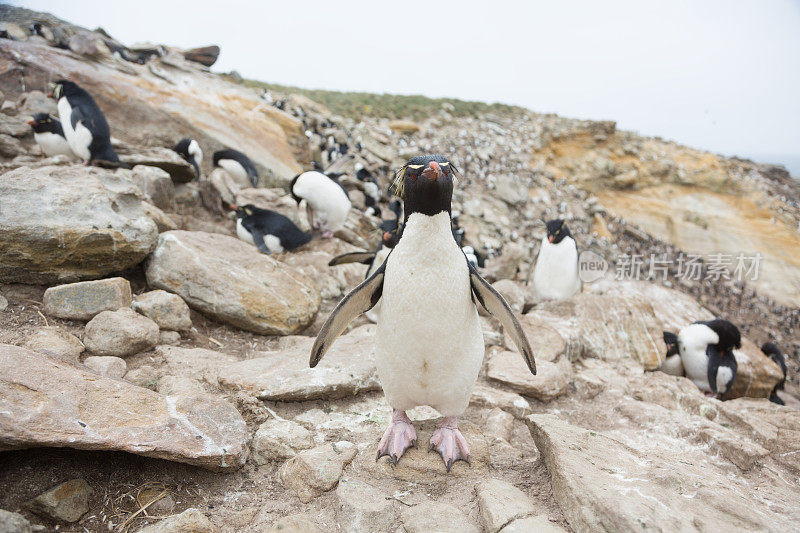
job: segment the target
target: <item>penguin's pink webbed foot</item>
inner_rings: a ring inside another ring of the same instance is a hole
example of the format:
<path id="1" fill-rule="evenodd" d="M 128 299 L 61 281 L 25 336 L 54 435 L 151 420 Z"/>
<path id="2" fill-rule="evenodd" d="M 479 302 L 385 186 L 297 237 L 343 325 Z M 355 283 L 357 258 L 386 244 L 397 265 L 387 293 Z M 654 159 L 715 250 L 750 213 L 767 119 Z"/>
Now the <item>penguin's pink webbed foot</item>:
<path id="1" fill-rule="evenodd" d="M 328 239 L 333 237 L 335 233 L 327 229 L 322 232 L 322 238 Z"/>
<path id="2" fill-rule="evenodd" d="M 417 440 L 416 432 L 410 420 L 404 411 L 400 411 L 395 409 L 393 413 L 392 421 L 386 430 L 379 444 L 376 461 L 386 454 L 392 461 L 395 466 L 401 457 L 408 448 L 414 446 Z"/>
<path id="3" fill-rule="evenodd" d="M 430 440 L 429 452 L 435 449 L 440 453 L 445 464 L 448 473 L 453 465 L 456 461 L 462 460 L 470 464 L 470 452 L 469 445 L 457 427 L 457 417 L 447 417 L 437 424 L 437 428 L 433 434 Z"/>

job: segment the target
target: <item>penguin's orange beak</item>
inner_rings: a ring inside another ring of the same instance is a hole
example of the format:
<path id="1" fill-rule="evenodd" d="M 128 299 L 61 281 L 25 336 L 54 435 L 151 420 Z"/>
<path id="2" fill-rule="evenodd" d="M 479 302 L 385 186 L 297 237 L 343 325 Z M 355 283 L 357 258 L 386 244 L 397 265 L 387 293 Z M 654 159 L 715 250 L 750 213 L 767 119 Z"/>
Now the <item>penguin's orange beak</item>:
<path id="1" fill-rule="evenodd" d="M 32 120 L 27 121 L 27 124 L 32 126 L 36 124 L 35 120 L 31 119 Z"/>
<path id="2" fill-rule="evenodd" d="M 53 91 L 49 91 L 47 94 L 47 97 L 50 98 L 54 98 L 54 94 Z"/>
<path id="3" fill-rule="evenodd" d="M 423 176 L 429 179 L 435 180 L 441 177 L 442 173 L 441 169 L 439 165 L 436 161 L 431 161 L 426 169 L 422 171 L 422 176 Z"/>
<path id="4" fill-rule="evenodd" d="M 554 235 L 550 235 L 548 236 L 548 240 L 551 244 L 552 243 L 554 239 Z"/>
<path id="5" fill-rule="evenodd" d="M 230 210 L 235 211 L 237 210 L 237 206 L 234 204 L 229 204 L 228 206 Z"/>

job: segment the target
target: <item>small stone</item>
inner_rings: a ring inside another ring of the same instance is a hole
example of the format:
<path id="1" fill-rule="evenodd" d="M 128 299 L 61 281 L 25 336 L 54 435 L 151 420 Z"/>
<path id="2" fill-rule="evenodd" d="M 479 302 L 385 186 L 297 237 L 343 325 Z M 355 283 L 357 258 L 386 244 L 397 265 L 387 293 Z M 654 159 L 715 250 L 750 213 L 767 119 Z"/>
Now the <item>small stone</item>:
<path id="1" fill-rule="evenodd" d="M 181 513 L 168 517 L 156 523 L 147 526 L 139 530 L 138 533 L 216 533 L 218 530 L 208 518 L 195 508 L 190 508 Z"/>
<path id="2" fill-rule="evenodd" d="M 501 255 L 493 258 L 487 262 L 485 274 L 487 279 L 491 281 L 506 279 L 513 280 L 516 276 L 519 265 L 530 256 L 528 249 L 522 245 L 512 242 L 504 246 Z"/>
<path id="3" fill-rule="evenodd" d="M 43 299 L 45 314 L 59 318 L 87 321 L 103 311 L 113 311 L 131 305 L 131 291 L 129 282 L 125 279 L 117 277 L 100 280 L 74 283 L 52 287 L 45 291 Z"/>
<path id="4" fill-rule="evenodd" d="M 142 165 L 135 165 L 131 172 L 132 181 L 142 192 L 147 199 L 154 205 L 160 209 L 167 211 L 174 211 L 175 207 L 175 194 L 174 185 L 169 173 L 158 167 Z"/>
<path id="5" fill-rule="evenodd" d="M 532 532 L 541 533 L 567 533 L 567 531 L 560 526 L 552 522 L 545 515 L 533 516 L 535 517 L 522 518 L 515 520 L 502 529 L 500 533 L 528 533 Z"/>
<path id="6" fill-rule="evenodd" d="M 488 415 L 483 429 L 484 433 L 501 439 L 510 442 L 513 429 L 514 417 L 509 413 L 497 407 L 495 407 Z"/>
<path id="7" fill-rule="evenodd" d="M 522 419 L 526 416 L 531 413 L 531 407 L 529 402 L 519 394 L 497 389 L 483 385 L 477 384 L 474 388 L 470 400 L 470 404 L 480 407 L 493 408 L 497 407 L 511 414 L 517 419 Z"/>
<path id="8" fill-rule="evenodd" d="M 257 464 L 262 465 L 268 462 L 284 460 L 295 456 L 298 450 L 311 449 L 314 445 L 313 434 L 298 423 L 289 420 L 277 419 L 271 419 L 261 424 L 255 434 L 253 444 L 253 457 Z"/>
<path id="9" fill-rule="evenodd" d="M 70 522 L 76 522 L 89 510 L 88 501 L 93 491 L 85 480 L 78 478 L 60 484 L 38 496 L 28 504 L 30 510 L 38 514 L 61 521 Z"/>
<path id="10" fill-rule="evenodd" d="M 338 525 L 346 531 L 356 532 L 361 531 L 390 531 L 394 522 L 394 514 L 391 499 L 386 497 L 381 491 L 360 480 L 343 478 L 339 483 L 336 492 L 338 503 L 336 514 Z"/>
<path id="11" fill-rule="evenodd" d="M 161 290 L 154 290 L 134 297 L 132 308 L 136 311 L 156 322 L 161 329 L 176 331 L 186 331 L 191 329 L 192 325 L 189 307 L 180 296 Z"/>
<path id="12" fill-rule="evenodd" d="M 6 298 L 1 294 L 0 295 L 0 311 L 4 311 L 8 306 L 8 302 Z"/>
<path id="13" fill-rule="evenodd" d="M 310 517 L 300 514 L 293 514 L 281 518 L 272 523 L 271 527 L 263 530 L 263 533 L 318 533 L 323 531 L 318 527 Z"/>
<path id="14" fill-rule="evenodd" d="M 476 490 L 482 523 L 485 530 L 491 533 L 496 533 L 513 520 L 531 515 L 535 510 L 530 500 L 522 491 L 505 481 L 497 479 L 488 479 L 477 484 Z"/>
<path id="15" fill-rule="evenodd" d="M 393 130 L 401 134 L 410 134 L 418 132 L 420 130 L 420 126 L 416 123 L 408 120 L 394 120 L 389 122 L 388 127 Z"/>
<path id="16" fill-rule="evenodd" d="M 91 57 L 98 57 L 109 56 L 110 52 L 108 47 L 100 36 L 92 32 L 87 31 L 83 31 L 73 35 L 69 41 L 69 48 L 78 55 L 83 55 Z"/>
<path id="17" fill-rule="evenodd" d="M 124 379 L 129 382 L 137 386 L 154 390 L 159 380 L 159 376 L 156 369 L 149 365 L 145 365 L 129 371 L 125 374 Z"/>
<path id="18" fill-rule="evenodd" d="M 181 339 L 180 333 L 176 331 L 162 330 L 159 335 L 159 345 L 165 345 L 176 346 L 180 345 Z"/>
<path id="19" fill-rule="evenodd" d="M 23 516 L 17 513 L 12 512 L 0 509 L 0 533 L 32 533 L 33 530 L 28 520 Z"/>
<path id="20" fill-rule="evenodd" d="M 159 338 L 158 324 L 127 307 L 114 311 L 104 311 L 93 318 L 86 326 L 84 340 L 87 349 L 94 354 L 124 357 L 148 350 L 156 346 Z"/>
<path id="21" fill-rule="evenodd" d="M 522 287 L 522 285 L 508 279 L 501 279 L 492 284 L 493 288 L 505 299 L 513 311 L 520 315 L 523 310 L 525 302 L 525 291 Z"/>
<path id="22" fill-rule="evenodd" d="M 156 390 L 161 394 L 167 396 L 174 396 L 192 393 L 204 392 L 202 384 L 197 380 L 189 377 L 168 375 L 160 378 L 157 383 Z"/>
<path id="23" fill-rule="evenodd" d="M 469 521 L 466 513 L 457 508 L 450 505 L 438 502 L 429 501 L 408 508 L 402 512 L 401 517 L 406 533 L 426 533 L 434 531 L 443 532 L 478 533 L 480 529 Z"/>
<path id="24" fill-rule="evenodd" d="M 83 343 L 75 336 L 58 327 L 52 326 L 47 326 L 39 329 L 28 338 L 24 345 L 27 348 L 40 353 L 77 360 L 80 355 L 85 349 Z"/>
<path id="25" fill-rule="evenodd" d="M 357 449 L 353 446 L 339 453 L 335 449 L 333 444 L 328 443 L 312 449 L 300 452 L 283 466 L 280 471 L 281 479 L 287 487 L 293 489 L 302 503 L 307 503 L 321 494 L 334 488 L 341 477 L 344 466 L 348 465 L 356 455 Z"/>
<path id="26" fill-rule="evenodd" d="M 127 365 L 125 361 L 119 357 L 107 356 L 90 356 L 83 361 L 84 365 L 104 376 L 116 379 L 122 379 L 125 375 L 127 371 Z"/>

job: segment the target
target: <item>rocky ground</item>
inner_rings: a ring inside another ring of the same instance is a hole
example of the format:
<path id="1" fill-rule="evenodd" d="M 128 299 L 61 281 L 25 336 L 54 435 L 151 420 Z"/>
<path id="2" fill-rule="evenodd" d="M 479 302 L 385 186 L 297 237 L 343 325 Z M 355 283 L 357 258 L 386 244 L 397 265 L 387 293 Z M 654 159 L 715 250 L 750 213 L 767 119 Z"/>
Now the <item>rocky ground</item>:
<path id="1" fill-rule="evenodd" d="M 1 5 L 0 92 L 0 457 L 0 531 L 313 531 L 317 530 L 380 531 L 790 530 L 800 519 L 800 421 L 798 391 L 798 186 L 778 168 L 730 159 L 618 130 L 612 124 L 576 121 L 514 108 L 467 110 L 438 102 L 414 122 L 373 115 L 340 116 L 299 94 L 261 91 L 208 71 L 208 53 L 147 45 L 124 47 L 105 34 L 83 30 L 44 15 Z M 374 368 L 371 340 L 375 326 L 362 317 L 340 338 L 316 370 L 306 366 L 314 336 L 337 301 L 363 278 L 366 265 L 326 266 L 336 254 L 373 247 L 380 235 L 374 219 L 363 214 L 363 186 L 351 176 L 357 162 L 370 169 L 386 190 L 393 169 L 418 152 L 448 153 L 462 171 L 453 204 L 466 239 L 487 261 L 482 271 L 518 312 L 535 351 L 539 373 L 532 377 L 498 323 L 482 317 L 487 356 L 461 430 L 472 445 L 472 464 L 457 463 L 450 472 L 425 446 L 438 414 L 425 406 L 411 412 L 421 443 L 396 465 L 374 460 L 376 445 L 390 417 Z M 235 238 L 235 223 L 220 207 L 220 199 L 275 209 L 308 227 L 284 188 L 293 174 L 314 162 L 333 163 L 331 146 L 353 158 L 338 160 L 355 206 L 345 229 L 329 240 L 316 239 L 294 253 L 266 256 Z M 25 120 L 34 111 L 56 111 L 44 95 L 47 82 L 65 75 L 91 90 L 109 120 L 117 149 L 132 170 L 87 167 L 62 157 L 42 160 Z M 665 351 L 660 332 L 717 315 L 738 323 L 747 339 L 738 355 L 739 375 L 726 401 L 706 398 L 690 381 L 657 371 Z M 565 303 L 538 302 L 527 280 L 547 219 L 565 217 L 582 250 L 595 251 L 611 263 L 605 276 Z M 623 255 L 755 252 L 765 254 L 764 278 L 752 282 L 684 280 L 672 264 L 665 280 L 615 280 Z M 264 179 L 259 190 L 214 180 L 209 154 L 226 145 L 249 153 Z M 790 357 L 784 407 L 765 400 L 781 374 L 756 346 L 774 339 Z M 168 148 L 186 134 L 197 139 L 206 154 L 201 178 Z M 51 32 L 34 37 L 28 27 L 43 22 Z"/>

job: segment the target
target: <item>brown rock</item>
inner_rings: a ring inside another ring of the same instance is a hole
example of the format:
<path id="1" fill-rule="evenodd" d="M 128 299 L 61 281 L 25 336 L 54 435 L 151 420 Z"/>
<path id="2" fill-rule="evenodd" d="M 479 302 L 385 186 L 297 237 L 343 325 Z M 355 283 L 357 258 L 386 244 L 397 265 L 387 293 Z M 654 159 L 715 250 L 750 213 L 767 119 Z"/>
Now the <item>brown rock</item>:
<path id="1" fill-rule="evenodd" d="M 89 57 L 98 58 L 106 56 L 110 56 L 110 51 L 108 47 L 100 36 L 94 33 L 85 31 L 74 34 L 69 41 L 69 48 L 78 55 L 84 55 Z"/>
<path id="2" fill-rule="evenodd" d="M 51 326 L 40 328 L 29 337 L 23 346 L 34 351 L 60 357 L 76 360 L 85 349 L 83 344 L 77 337 L 58 327 Z"/>
<path id="3" fill-rule="evenodd" d="M 81 282 L 51 287 L 46 290 L 43 297 L 44 313 L 48 315 L 66 319 L 87 321 L 103 311 L 113 311 L 131 305 L 131 289 L 128 279 L 117 277 L 100 280 Z"/>
<path id="4" fill-rule="evenodd" d="M 147 263 L 146 273 L 149 286 L 164 289 L 177 294 L 192 308 L 215 319 L 246 330 L 262 334 L 285 335 L 299 332 L 313 322 L 319 307 L 320 297 L 312 282 L 297 271 L 257 251 L 253 246 L 232 237 L 200 232 L 172 231 L 159 235 L 157 246 Z"/>
<path id="5" fill-rule="evenodd" d="M 535 509 L 529 498 L 519 489 L 507 482 L 499 479 L 489 479 L 476 484 L 476 491 L 481 519 L 484 529 L 490 533 L 496 533 L 512 521 L 532 515 Z"/>
<path id="6" fill-rule="evenodd" d="M 127 371 L 127 365 L 124 359 L 111 356 L 89 356 L 83 362 L 83 364 L 101 375 L 111 378 L 118 379 L 122 379 Z"/>
<path id="7" fill-rule="evenodd" d="M 468 519 L 466 514 L 459 509 L 450 505 L 438 502 L 428 501 L 405 509 L 401 514 L 403 525 L 408 533 L 446 532 L 477 533 L 481 530 Z"/>
<path id="8" fill-rule="evenodd" d="M 121 161 L 133 167 L 140 166 L 160 169 L 168 174 L 174 183 L 178 184 L 191 182 L 195 177 L 194 168 L 175 152 L 167 148 L 155 147 L 145 148 L 138 146 L 136 148 L 123 145 L 117 151 Z M 140 170 L 140 177 L 135 179 L 144 185 L 150 191 L 155 193 L 160 202 L 164 201 L 171 203 L 169 196 L 174 200 L 174 187 L 171 196 L 165 184 L 153 184 L 150 176 L 144 176 L 144 172 Z"/>
<path id="9" fill-rule="evenodd" d="M 313 449 L 300 452 L 286 463 L 280 470 L 280 477 L 286 486 L 294 491 L 303 503 L 307 503 L 324 492 L 331 490 L 336 486 L 342 474 L 343 468 L 351 462 L 356 455 L 358 449 L 351 443 L 344 441 L 335 443 L 328 443 Z"/>
<path id="10" fill-rule="evenodd" d="M 216 61 L 220 53 L 220 46 L 215 45 L 208 46 L 186 50 L 183 54 L 185 59 L 201 64 L 207 67 L 212 66 Z"/>
<path id="11" fill-rule="evenodd" d="M 137 313 L 128 307 L 113 311 L 104 311 L 93 318 L 86 326 L 84 340 L 87 349 L 91 352 L 98 355 L 124 357 L 148 350 L 156 346 L 159 338 L 159 329 L 157 324 L 151 320 Z"/>
<path id="12" fill-rule="evenodd" d="M 411 121 L 405 120 L 394 120 L 389 122 L 388 127 L 393 130 L 401 134 L 412 134 L 417 132 L 420 130 L 420 126 L 416 123 Z"/>
<path id="13" fill-rule="evenodd" d="M 545 401 L 549 401 L 565 393 L 572 374 L 571 364 L 563 357 L 557 364 L 545 360 L 537 361 L 537 375 L 531 374 L 520 354 L 508 351 L 496 351 L 489 359 L 487 375 L 490 379 L 502 383 L 518 393 Z"/>
<path id="14" fill-rule="evenodd" d="M 346 531 L 354 532 L 365 531 L 391 531 L 395 520 L 391 500 L 378 489 L 362 481 L 355 479 L 342 478 L 339 483 L 336 492 L 338 504 L 336 508 L 337 524 Z"/>
<path id="15" fill-rule="evenodd" d="M 234 470 L 242 466 L 247 456 L 249 436 L 244 422 L 235 408 L 228 403 L 206 395 L 164 397 L 154 392 L 124 382 L 103 377 L 76 364 L 9 345 L 0 345 L 0 451 L 49 446 L 93 450 L 116 450 L 191 464 L 218 471 Z"/>
<path id="16" fill-rule="evenodd" d="M 88 499 L 94 491 L 84 479 L 74 479 L 69 481 L 62 483 L 33 499 L 28 505 L 31 511 L 58 521 L 76 522 L 89 510 Z"/>
<path id="17" fill-rule="evenodd" d="M 176 331 L 186 331 L 191 329 L 192 325 L 189 308 L 180 296 L 161 290 L 156 290 L 137 295 L 131 306 L 134 310 L 156 322 L 161 329 Z"/>
<path id="18" fill-rule="evenodd" d="M 140 190 L 145 197 L 155 206 L 165 211 L 175 211 L 175 193 L 174 184 L 169 173 L 162 169 L 155 166 L 135 165 L 130 174 L 133 182 Z"/>
<path id="19" fill-rule="evenodd" d="M 298 451 L 312 448 L 314 445 L 313 434 L 298 423 L 288 420 L 273 418 L 261 424 L 255 434 L 253 442 L 253 455 L 255 462 L 261 465 L 271 461 L 285 460 L 295 456 Z"/>
<path id="20" fill-rule="evenodd" d="M 208 518 L 195 508 L 190 508 L 179 514 L 167 517 L 160 521 L 140 529 L 137 533 L 216 533 L 218 530 Z"/>

